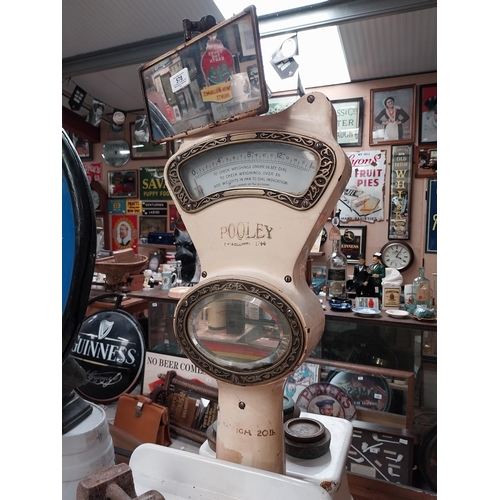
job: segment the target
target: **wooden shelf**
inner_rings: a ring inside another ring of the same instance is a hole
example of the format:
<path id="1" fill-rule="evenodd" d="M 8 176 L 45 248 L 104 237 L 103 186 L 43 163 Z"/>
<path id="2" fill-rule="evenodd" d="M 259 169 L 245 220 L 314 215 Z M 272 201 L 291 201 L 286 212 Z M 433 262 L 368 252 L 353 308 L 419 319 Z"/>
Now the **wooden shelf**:
<path id="1" fill-rule="evenodd" d="M 154 244 L 146 243 L 148 244 L 142 243 L 138 243 L 137 245 L 138 249 L 139 247 L 152 248 L 150 249 L 158 248 L 162 248 L 175 250 L 175 245 Z"/>

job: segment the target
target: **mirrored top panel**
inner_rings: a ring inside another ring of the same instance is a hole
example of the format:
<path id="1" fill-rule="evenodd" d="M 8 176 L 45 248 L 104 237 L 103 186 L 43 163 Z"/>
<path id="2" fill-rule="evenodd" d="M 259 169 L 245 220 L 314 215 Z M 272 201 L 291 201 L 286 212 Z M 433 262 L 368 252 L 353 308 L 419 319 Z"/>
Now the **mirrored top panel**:
<path id="1" fill-rule="evenodd" d="M 195 37 L 176 49 L 142 66 L 139 71 L 150 129 L 150 135 L 153 142 L 160 143 L 239 119 L 268 112 L 268 99 L 263 69 L 256 12 L 254 6 L 249 6 L 241 13 L 219 24 Z"/>

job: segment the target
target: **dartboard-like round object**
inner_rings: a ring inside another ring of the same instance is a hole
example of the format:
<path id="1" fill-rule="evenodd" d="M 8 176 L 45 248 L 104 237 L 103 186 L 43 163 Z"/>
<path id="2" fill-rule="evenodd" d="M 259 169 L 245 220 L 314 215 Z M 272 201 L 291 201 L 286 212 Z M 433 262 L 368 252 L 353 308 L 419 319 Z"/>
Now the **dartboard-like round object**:
<path id="1" fill-rule="evenodd" d="M 437 492 L 437 424 L 427 430 L 423 436 L 419 448 L 419 466 L 425 478 L 433 490 Z"/>
<path id="2" fill-rule="evenodd" d="M 349 420 L 355 419 L 356 413 L 356 408 L 353 400 L 345 391 L 334 385 L 329 383 L 316 383 L 308 386 L 301 392 L 297 400 L 297 404 L 299 408 L 307 412 L 320 414 L 328 416 L 332 416 Z"/>
<path id="3" fill-rule="evenodd" d="M 327 377 L 326 381 L 333 384 L 342 389 L 353 399 L 356 406 L 380 411 L 388 411 L 391 405 L 392 393 L 391 388 L 384 377 L 372 375 L 368 375 L 354 371 L 332 370 Z"/>

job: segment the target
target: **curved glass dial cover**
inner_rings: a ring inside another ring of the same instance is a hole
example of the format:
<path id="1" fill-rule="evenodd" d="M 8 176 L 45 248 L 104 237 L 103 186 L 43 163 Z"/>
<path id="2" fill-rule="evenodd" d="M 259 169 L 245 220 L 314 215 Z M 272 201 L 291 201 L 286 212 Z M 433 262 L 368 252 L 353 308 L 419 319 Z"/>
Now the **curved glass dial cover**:
<path id="1" fill-rule="evenodd" d="M 183 351 L 200 369 L 218 379 L 241 385 L 264 382 L 274 378 L 280 378 L 293 370 L 303 352 L 304 332 L 297 314 L 290 304 L 269 289 L 240 279 L 219 281 L 194 287 L 178 305 L 176 311 L 175 334 Z"/>
<path id="2" fill-rule="evenodd" d="M 246 293 L 232 292 L 223 292 L 216 296 L 206 297 L 196 304 L 191 311 L 188 321 L 188 334 L 193 345 L 212 362 L 221 366 L 239 369 L 252 369 L 272 365 L 284 355 L 288 350 L 291 339 L 291 331 L 285 317 L 276 307 Z"/>
<path id="3" fill-rule="evenodd" d="M 194 157 L 187 162 L 181 171 L 181 178 L 190 196 L 195 200 L 205 196 L 209 196 L 216 192 L 224 191 L 229 189 L 264 188 L 279 190 L 297 196 L 305 192 L 310 185 L 317 170 L 318 160 L 317 155 L 302 147 L 293 144 L 266 142 L 231 144 L 223 148 L 213 149 L 200 156 Z"/>
<path id="4" fill-rule="evenodd" d="M 337 157 L 334 150 L 322 142 L 309 137 L 283 132 L 259 131 L 257 132 L 226 134 L 195 145 L 180 151 L 167 163 L 164 173 L 172 195 L 176 198 L 185 212 L 194 212 L 235 195 L 268 199 L 284 204 L 297 210 L 308 210 L 316 204 L 332 179 L 337 166 Z"/>

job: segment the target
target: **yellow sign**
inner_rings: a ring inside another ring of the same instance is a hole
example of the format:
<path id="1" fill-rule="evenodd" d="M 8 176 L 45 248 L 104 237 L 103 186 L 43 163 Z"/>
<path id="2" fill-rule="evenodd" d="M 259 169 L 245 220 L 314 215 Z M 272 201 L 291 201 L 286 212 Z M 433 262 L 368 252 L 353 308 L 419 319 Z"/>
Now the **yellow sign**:
<path id="1" fill-rule="evenodd" d="M 228 101 L 232 99 L 231 85 L 230 82 L 226 82 L 207 87 L 201 90 L 202 98 L 203 102 L 224 102 Z"/>
<path id="2" fill-rule="evenodd" d="M 135 200 L 127 200 L 126 205 L 126 212 L 129 213 L 134 213 L 141 214 L 142 212 L 142 205 L 141 201 Z"/>

